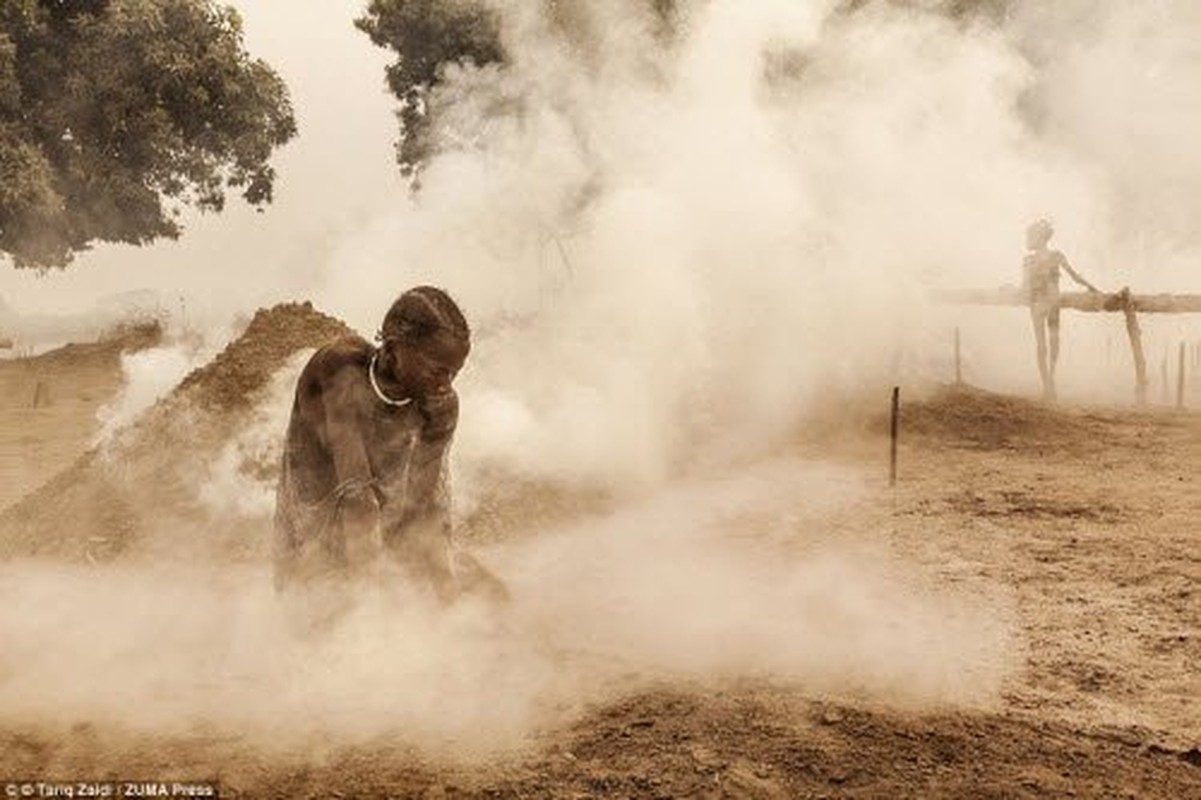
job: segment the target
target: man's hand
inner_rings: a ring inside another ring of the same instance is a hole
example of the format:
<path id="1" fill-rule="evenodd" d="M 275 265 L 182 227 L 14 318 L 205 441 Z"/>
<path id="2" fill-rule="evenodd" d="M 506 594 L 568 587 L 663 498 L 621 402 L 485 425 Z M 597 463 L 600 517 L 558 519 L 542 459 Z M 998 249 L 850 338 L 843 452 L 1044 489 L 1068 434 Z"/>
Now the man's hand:
<path id="1" fill-rule="evenodd" d="M 422 436 L 425 441 L 429 442 L 442 440 L 451 437 L 457 425 L 459 405 L 457 393 L 451 389 L 443 392 L 427 395 L 418 402 L 425 421 Z"/>
<path id="2" fill-rule="evenodd" d="M 345 521 L 356 526 L 374 526 L 378 518 L 381 506 L 379 491 L 372 481 L 350 479 L 342 482 L 336 490 L 339 513 Z"/>

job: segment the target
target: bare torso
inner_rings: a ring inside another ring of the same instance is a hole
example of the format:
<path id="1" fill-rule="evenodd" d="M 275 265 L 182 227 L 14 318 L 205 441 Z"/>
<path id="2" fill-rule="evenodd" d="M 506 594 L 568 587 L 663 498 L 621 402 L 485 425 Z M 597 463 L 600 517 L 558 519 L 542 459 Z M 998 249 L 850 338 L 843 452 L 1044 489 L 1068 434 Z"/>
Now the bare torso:
<path id="1" fill-rule="evenodd" d="M 449 540 L 449 503 L 445 483 L 445 460 L 454 419 L 433 426 L 416 401 L 399 406 L 386 403 L 375 393 L 368 375 L 374 348 L 360 337 L 350 337 L 324 347 L 313 356 L 299 377 L 286 443 L 277 499 L 276 528 L 277 564 L 287 565 L 304 550 L 321 551 L 337 567 L 348 540 L 377 526 L 383 544 L 401 550 L 413 540 Z M 427 434 L 432 427 L 449 433 L 430 440 Z M 448 413 L 457 414 L 457 404 Z"/>
<path id="2" fill-rule="evenodd" d="M 1032 308 L 1044 309 L 1056 306 L 1059 300 L 1059 288 L 1061 269 L 1066 259 L 1060 251 L 1047 249 L 1028 252 L 1023 259 L 1024 280 L 1028 299 Z"/>

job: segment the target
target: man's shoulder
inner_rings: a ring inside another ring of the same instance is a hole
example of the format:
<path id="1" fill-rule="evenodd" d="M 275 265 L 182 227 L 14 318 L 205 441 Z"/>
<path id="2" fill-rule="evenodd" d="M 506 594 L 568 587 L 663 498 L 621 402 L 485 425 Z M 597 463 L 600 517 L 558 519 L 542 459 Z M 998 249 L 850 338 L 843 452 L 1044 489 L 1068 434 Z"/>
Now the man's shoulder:
<path id="1" fill-rule="evenodd" d="M 353 333 L 333 340 L 323 346 L 314 354 L 314 358 L 318 357 L 340 359 L 357 359 L 368 360 L 374 352 L 374 347 L 362 337 Z"/>
<path id="2" fill-rule="evenodd" d="M 348 335 L 329 342 L 321 347 L 311 356 L 304 369 L 304 375 L 310 379 L 320 380 L 330 378 L 348 368 L 363 368 L 367 366 L 374 351 L 373 346 L 360 336 Z"/>

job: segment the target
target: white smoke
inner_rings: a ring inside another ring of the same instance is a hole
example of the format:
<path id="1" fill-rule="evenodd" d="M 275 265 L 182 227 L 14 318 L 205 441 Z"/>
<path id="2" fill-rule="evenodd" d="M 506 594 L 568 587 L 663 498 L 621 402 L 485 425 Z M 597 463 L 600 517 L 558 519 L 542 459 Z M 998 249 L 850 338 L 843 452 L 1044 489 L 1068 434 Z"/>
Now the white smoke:
<path id="1" fill-rule="evenodd" d="M 482 334 L 465 376 L 460 450 L 464 459 L 546 479 L 646 486 L 668 477 L 699 443 L 723 438 L 744 453 L 765 446 L 796 424 L 817 397 L 884 384 L 902 353 L 921 353 L 905 380 L 949 376 L 950 346 L 932 353 L 931 342 L 949 340 L 956 314 L 928 300 L 938 286 L 994 286 L 1017 281 L 1024 221 L 1051 210 L 1069 233 L 1102 218 L 1112 196 L 1084 158 L 1068 158 L 1031 128 L 1020 107 L 1042 84 L 1039 70 L 1016 45 L 1011 30 L 961 25 L 939 15 L 875 4 L 852 16 L 834 15 L 826 5 L 720 0 L 691 8 L 673 46 L 657 42 L 633 4 L 576 4 L 591 20 L 586 58 L 526 4 L 500 4 L 510 65 L 452 68 L 429 104 L 459 146 L 428 164 L 417 200 L 387 214 L 338 254 L 320 300 L 369 331 L 385 307 L 360 287 L 436 282 L 457 296 Z M 1029 360 L 1027 322 L 1013 309 L 1005 320 L 1011 353 L 993 373 Z M 996 334 L 969 330 L 968 343 Z"/>
<path id="2" fill-rule="evenodd" d="M 139 351 L 121 353 L 122 385 L 116 396 L 95 411 L 99 427 L 92 441 L 92 446 L 104 446 L 119 431 L 132 423 L 147 409 L 177 386 L 188 373 L 206 363 L 216 351 L 211 347 L 206 347 L 193 342 L 183 342 Z"/>
<path id="3" fill-rule="evenodd" d="M 613 691 L 635 690 L 663 678 L 710 679 L 768 674 L 810 691 L 896 703 L 989 705 L 1011 667 L 1004 598 L 971 598 L 922 585 L 932 577 L 910 567 L 903 572 L 871 544 L 821 543 L 813 526 L 859 499 L 864 489 L 846 469 L 785 459 L 738 474 L 690 480 L 649 501 L 505 545 L 483 555 L 505 574 L 514 599 L 506 607 L 492 608 L 466 601 L 448 609 L 403 589 L 403 582 L 363 585 L 337 620 L 316 631 L 303 623 L 304 613 L 273 594 L 269 574 L 259 565 L 128 564 L 98 568 L 12 563 L 0 569 L 0 700 L 7 724 L 60 724 L 82 719 L 171 734 L 195 729 L 234 731 L 256 747 L 362 743 L 384 733 L 400 744 L 463 756 L 489 755 L 522 746 L 539 726 L 564 723 Z M 825 498 L 807 510 L 795 507 L 796 495 Z"/>
<path id="4" fill-rule="evenodd" d="M 249 417 L 200 474 L 194 476 L 200 506 L 218 522 L 231 517 L 257 519 L 263 521 L 270 519 L 275 503 L 275 484 L 297 380 L 301 370 L 314 351 L 310 348 L 298 351 L 275 373 Z"/>
<path id="5" fill-rule="evenodd" d="M 1011 387 L 1036 381 L 1021 309 L 953 310 L 928 303 L 935 286 L 991 286 L 1017 282 L 1024 224 L 1035 215 L 1055 218 L 1058 246 L 1101 287 L 1196 289 L 1196 162 L 1188 145 L 1198 129 L 1198 8 L 1189 2 L 1020 4 L 1002 25 L 966 24 L 880 2 L 844 18 L 828 5 L 736 0 L 691 4 L 677 40 L 665 47 L 628 3 L 579 3 L 591 20 L 585 48 L 566 48 L 529 3 L 500 2 L 510 65 L 452 68 L 432 104 L 443 110 L 441 135 L 456 148 L 428 164 L 419 196 L 393 202 L 299 263 L 317 304 L 372 333 L 394 295 L 417 282 L 444 285 L 461 303 L 478 334 L 460 386 L 464 405 L 454 459 L 469 491 L 486 475 L 649 491 L 612 514 L 566 525 L 486 552 L 516 594 L 503 621 L 466 606 L 450 614 L 370 596 L 320 641 L 292 636 L 273 601 L 265 568 L 131 566 L 121 575 L 11 566 L 0 583 L 1 705 L 16 719 L 96 714 L 157 726 L 215 716 L 237 729 L 331 729 L 356 737 L 399 727 L 487 747 L 525 730 L 549 708 L 581 702 L 621 674 L 725 675 L 768 670 L 810 687 L 927 701 L 989 701 L 1011 665 L 1004 596 L 973 600 L 928 588 L 920 569 L 873 547 L 823 541 L 822 499 L 861 500 L 856 476 L 786 460 L 697 480 L 695 464 L 752 464 L 787 437 L 815 402 L 901 378 L 950 377 L 951 330 L 963 327 L 969 380 Z M 213 512 L 267 520 L 270 491 L 242 468 L 269 451 L 287 413 L 286 376 L 253 426 L 216 461 L 201 496 Z M 1095 390 L 1102 344 L 1118 323 L 1065 316 L 1064 366 L 1082 389 Z M 1156 354 L 1179 331 L 1148 320 Z"/>

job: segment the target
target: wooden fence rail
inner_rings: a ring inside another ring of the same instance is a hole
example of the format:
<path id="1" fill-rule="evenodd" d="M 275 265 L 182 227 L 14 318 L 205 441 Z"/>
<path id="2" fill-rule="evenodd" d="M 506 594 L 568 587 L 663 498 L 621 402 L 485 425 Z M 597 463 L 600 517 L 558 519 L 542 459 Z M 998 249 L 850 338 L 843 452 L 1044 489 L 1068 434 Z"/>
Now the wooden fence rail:
<path id="1" fill-rule="evenodd" d="M 1123 312 L 1127 310 L 1144 313 L 1201 313 L 1201 294 L 1133 294 L 1127 288 L 1115 293 L 1063 292 L 1060 296 L 1060 307 L 1086 312 Z M 946 290 L 938 293 L 937 297 L 943 302 L 970 305 L 1026 306 L 1028 302 L 1026 295 L 1018 288 L 1007 287 L 990 290 Z"/>
<path id="2" fill-rule="evenodd" d="M 1085 312 L 1121 312 L 1124 316 L 1126 329 L 1132 350 L 1136 381 L 1135 388 L 1137 402 L 1141 405 L 1146 403 L 1148 386 L 1147 367 L 1137 313 L 1201 313 L 1201 294 L 1135 294 L 1127 287 L 1118 292 L 1064 292 L 1060 294 L 1060 307 Z M 1028 295 L 1018 287 L 1003 287 L 998 289 L 970 290 L 944 290 L 935 295 L 941 302 L 969 305 L 1028 306 Z"/>

